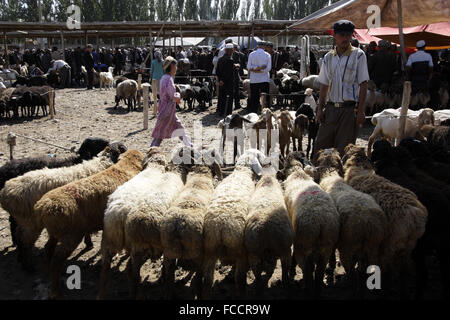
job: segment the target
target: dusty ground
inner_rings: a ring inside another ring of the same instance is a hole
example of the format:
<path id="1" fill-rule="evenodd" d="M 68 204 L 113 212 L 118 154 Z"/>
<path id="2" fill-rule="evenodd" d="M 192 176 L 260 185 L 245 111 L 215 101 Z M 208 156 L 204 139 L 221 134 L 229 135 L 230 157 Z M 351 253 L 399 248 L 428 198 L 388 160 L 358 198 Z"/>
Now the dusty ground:
<path id="1" fill-rule="evenodd" d="M 18 133 L 69 148 L 73 146 L 78 147 L 86 137 L 95 136 L 125 142 L 129 148 L 135 148 L 145 153 L 151 142 L 151 132 L 156 120 L 150 113 L 149 130 L 143 131 L 143 115 L 141 111 L 128 113 L 123 109 L 113 110 L 114 90 L 100 92 L 96 90 L 89 92 L 82 89 L 67 89 L 57 91 L 56 100 L 57 115 L 54 121 L 47 117 L 35 119 L 21 119 L 15 122 L 0 120 L 0 166 L 9 160 L 9 148 L 5 141 L 8 132 Z M 40 237 L 33 252 L 37 272 L 30 274 L 23 271 L 17 261 L 17 252 L 11 245 L 11 239 L 9 231 L 8 214 L 0 208 L 0 299 L 47 299 L 49 279 L 43 263 L 43 247 L 47 239 L 45 231 Z M 94 249 L 87 251 L 83 250 L 85 245 L 80 245 L 70 258 L 67 265 L 77 265 L 81 268 L 82 284 L 81 290 L 65 290 L 66 299 L 94 299 L 98 289 L 98 283 L 101 261 L 98 252 L 101 240 L 101 231 L 93 237 Z M 204 129 L 203 145 L 209 145 L 218 141 L 220 134 L 206 130 L 215 128 L 220 118 L 210 111 L 202 112 L 178 112 L 178 115 L 192 137 L 194 121 L 200 121 Z M 297 276 L 288 291 L 281 287 L 281 268 L 279 262 L 277 268 L 269 283 L 269 288 L 264 291 L 262 299 L 296 299 L 305 297 L 301 285 L 301 271 L 297 266 Z M 114 258 L 109 282 L 107 299 L 128 299 L 128 284 L 125 269 L 127 258 L 123 255 Z M 161 270 L 161 261 L 152 262 L 148 261 L 140 270 L 143 281 L 142 299 L 162 299 L 161 288 L 158 282 Z M 15 158 L 28 157 L 45 154 L 53 154 L 61 157 L 69 153 L 57 148 L 18 137 L 14 153 Z M 233 281 L 229 274 L 230 268 L 218 264 L 215 273 L 216 284 L 213 299 L 231 299 L 233 295 Z M 328 285 L 324 291 L 324 297 L 331 299 L 350 299 L 351 292 L 343 277 L 343 270 L 338 262 L 335 283 Z M 433 257 L 428 260 L 430 271 L 430 281 L 426 299 L 435 299 L 440 297 L 441 288 L 438 267 Z M 176 271 L 177 286 L 175 291 L 179 299 L 192 299 L 193 295 L 189 288 L 190 280 L 182 269 Z M 366 145 L 368 136 L 373 128 L 369 125 L 365 125 L 356 144 Z M 252 284 L 253 274 L 248 272 L 249 298 L 256 298 L 256 293 Z M 168 152 L 179 142 L 175 139 L 163 141 L 162 147 Z M 366 298 L 375 299 L 376 295 L 370 292 Z M 398 298 L 397 293 L 392 291 L 391 298 Z M 415 284 L 411 280 L 410 287 Z M 216 103 L 214 99 L 213 112 Z"/>

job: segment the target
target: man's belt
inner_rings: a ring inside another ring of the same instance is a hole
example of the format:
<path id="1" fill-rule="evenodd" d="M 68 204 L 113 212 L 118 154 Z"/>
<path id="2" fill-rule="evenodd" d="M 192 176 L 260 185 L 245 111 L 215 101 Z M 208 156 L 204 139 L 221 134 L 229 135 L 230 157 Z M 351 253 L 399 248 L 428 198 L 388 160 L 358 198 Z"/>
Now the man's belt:
<path id="1" fill-rule="evenodd" d="M 354 101 L 335 102 L 333 102 L 329 101 L 328 103 L 327 101 L 327 105 L 333 106 L 337 108 L 351 107 L 355 107 L 356 106 L 356 102 Z"/>

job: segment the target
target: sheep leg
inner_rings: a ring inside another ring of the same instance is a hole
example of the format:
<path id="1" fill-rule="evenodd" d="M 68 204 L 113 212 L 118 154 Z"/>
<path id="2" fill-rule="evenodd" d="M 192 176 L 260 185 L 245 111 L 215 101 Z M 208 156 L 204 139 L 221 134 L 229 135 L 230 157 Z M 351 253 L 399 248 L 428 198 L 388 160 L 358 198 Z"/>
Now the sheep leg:
<path id="1" fill-rule="evenodd" d="M 130 283 L 130 298 L 132 299 L 136 299 L 138 293 L 138 289 L 140 285 L 141 280 L 140 273 L 141 268 L 144 262 L 144 257 L 143 253 L 137 252 L 133 252 L 130 256 L 128 263 L 127 269 Z"/>
<path id="2" fill-rule="evenodd" d="M 370 159 L 371 156 L 372 148 L 374 142 L 376 138 L 380 132 L 381 131 L 380 127 L 377 126 L 374 130 L 372 134 L 369 138 L 368 140 L 367 155 Z"/>
<path id="3" fill-rule="evenodd" d="M 302 266 L 301 266 L 303 274 L 306 292 L 309 297 L 313 296 L 312 295 L 313 284 L 313 280 L 314 264 L 312 256 L 307 256 L 306 260 Z"/>
<path id="4" fill-rule="evenodd" d="M 246 258 L 241 258 L 236 261 L 235 283 L 237 297 L 241 298 L 245 297 L 246 293 L 246 278 L 248 267 L 247 263 Z"/>
<path id="5" fill-rule="evenodd" d="M 297 260 L 296 262 L 295 247 L 291 259 L 290 267 L 289 271 L 289 275 L 292 280 L 295 278 L 296 274 Z"/>
<path id="6" fill-rule="evenodd" d="M 84 241 L 86 248 L 87 249 L 91 249 L 93 248 L 93 244 L 91 239 L 91 235 L 89 234 L 88 234 L 84 236 Z"/>
<path id="7" fill-rule="evenodd" d="M 55 251 L 56 246 L 58 242 L 56 238 L 52 236 L 50 236 L 44 248 L 45 255 L 47 267 L 49 270 L 51 262 L 51 261 Z"/>
<path id="8" fill-rule="evenodd" d="M 270 261 L 268 261 L 268 265 L 267 266 L 265 278 L 264 282 L 265 288 L 268 288 L 268 284 L 271 278 L 272 277 L 276 267 L 277 259 L 270 259 Z"/>
<path id="9" fill-rule="evenodd" d="M 293 150 L 294 152 L 297 151 L 296 142 L 296 138 L 292 137 L 293 146 Z"/>
<path id="10" fill-rule="evenodd" d="M 289 282 L 289 272 L 291 264 L 291 253 L 289 249 L 281 258 L 282 274 L 282 285 L 285 290 L 288 288 Z"/>
<path id="11" fill-rule="evenodd" d="M 32 260 L 32 248 L 34 244 L 38 238 L 42 230 L 43 229 L 36 228 L 32 223 L 27 225 L 19 225 L 18 228 L 19 232 L 17 233 L 19 240 L 19 261 L 21 262 L 22 266 L 25 270 L 29 272 L 33 272 L 34 268 Z"/>
<path id="12" fill-rule="evenodd" d="M 264 289 L 264 283 L 262 279 L 262 274 L 263 270 L 262 263 L 258 258 L 257 261 L 254 261 L 252 269 L 253 273 L 254 273 L 255 279 L 254 284 L 255 282 L 256 293 L 258 297 L 261 297 L 263 289 Z"/>
<path id="13" fill-rule="evenodd" d="M 63 239 L 61 241 L 57 246 L 51 261 L 50 268 L 50 283 L 51 281 L 50 290 L 50 299 L 57 299 L 61 297 L 61 289 L 59 283 L 60 279 L 61 271 L 63 264 L 66 260 L 72 253 L 77 247 L 82 240 L 83 235 L 78 235 L 76 236 L 70 236 Z"/>
<path id="14" fill-rule="evenodd" d="M 320 256 L 316 264 L 316 267 L 314 275 L 314 283 L 315 281 L 314 290 L 314 294 L 315 298 L 319 298 L 322 290 L 324 274 L 326 266 L 328 259 L 326 259 L 322 256 Z"/>
<path id="15" fill-rule="evenodd" d="M 308 160 L 310 156 L 311 147 L 312 143 L 312 138 L 310 134 L 308 134 L 308 140 L 307 153 L 306 151 L 307 155 Z"/>
<path id="16" fill-rule="evenodd" d="M 214 258 L 208 258 L 204 261 L 203 268 L 203 276 L 204 276 L 202 292 L 202 299 L 209 299 L 214 280 L 214 270 L 216 259 Z M 212 255 L 208 255 L 209 257 Z"/>
<path id="17" fill-rule="evenodd" d="M 10 231 L 12 242 L 14 247 L 18 245 L 17 235 L 16 234 L 17 227 L 17 223 L 13 216 L 9 215 Z"/>
<path id="18" fill-rule="evenodd" d="M 107 282 L 108 275 L 110 268 L 112 259 L 112 255 L 106 250 L 102 252 L 102 267 L 100 277 L 99 291 L 97 297 L 98 300 L 104 299 L 105 294 L 106 280 Z"/>
<path id="19" fill-rule="evenodd" d="M 191 283 L 191 287 L 193 287 L 195 295 L 197 296 L 197 299 L 202 299 L 202 290 L 203 272 L 200 264 L 196 264 L 195 273 L 194 279 L 193 279 Z"/>
<path id="20" fill-rule="evenodd" d="M 334 283 L 334 272 L 336 268 L 336 249 L 333 249 L 333 250 L 330 257 L 328 267 L 326 270 L 327 279 L 327 283 Z"/>
<path id="21" fill-rule="evenodd" d="M 164 255 L 163 262 L 163 266 L 165 275 L 164 276 L 164 295 L 165 299 L 169 300 L 172 299 L 173 295 L 173 290 L 175 279 L 175 270 L 176 268 L 175 259 L 170 259 L 165 256 Z"/>

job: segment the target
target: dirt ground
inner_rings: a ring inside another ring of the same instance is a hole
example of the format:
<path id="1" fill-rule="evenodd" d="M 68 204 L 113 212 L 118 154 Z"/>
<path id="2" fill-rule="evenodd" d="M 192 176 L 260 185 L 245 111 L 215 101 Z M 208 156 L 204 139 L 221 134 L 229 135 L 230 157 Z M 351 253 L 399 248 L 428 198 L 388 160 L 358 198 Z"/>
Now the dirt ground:
<path id="1" fill-rule="evenodd" d="M 143 130 L 143 114 L 141 109 L 136 112 L 127 113 L 125 109 L 114 110 L 114 90 L 106 91 L 87 91 L 83 89 L 65 89 L 56 91 L 56 116 L 53 121 L 47 117 L 0 122 L 0 166 L 9 160 L 9 148 L 6 142 L 7 132 L 13 132 L 68 148 L 79 147 L 84 139 L 91 136 L 101 137 L 114 141 L 122 141 L 131 149 L 137 149 L 143 152 L 147 151 L 151 142 L 151 131 L 156 121 L 150 110 L 149 130 Z M 39 238 L 33 251 L 33 256 L 37 269 L 33 274 L 23 271 L 17 261 L 17 251 L 12 247 L 7 213 L 0 206 L 0 299 L 47 299 L 49 291 L 49 278 L 44 266 L 43 250 L 47 237 L 45 230 Z M 98 289 L 98 284 L 101 262 L 99 251 L 101 239 L 101 232 L 92 237 L 94 248 L 88 251 L 84 250 L 84 243 L 80 245 L 72 255 L 66 265 L 78 265 L 81 270 L 81 290 L 64 290 L 65 299 L 95 299 Z M 248 273 L 248 298 L 277 299 L 301 299 L 306 297 L 301 287 L 302 278 L 301 269 L 297 268 L 297 275 L 294 281 L 286 291 L 281 285 L 281 267 L 279 261 L 275 272 L 269 282 L 269 288 L 264 291 L 262 297 L 257 297 L 253 284 L 253 273 Z M 203 145 L 207 146 L 218 143 L 220 132 L 209 130 L 215 128 L 220 118 L 214 114 L 216 103 L 215 99 L 213 107 L 205 112 L 178 112 L 178 115 L 192 138 L 194 125 L 197 120 L 203 125 Z M 108 299 L 128 299 L 128 284 L 125 269 L 128 258 L 124 255 L 117 255 L 113 261 L 108 286 Z M 143 284 L 140 298 L 155 300 L 162 299 L 161 285 L 158 281 L 161 271 L 161 261 L 148 261 L 141 269 Z M 31 157 L 36 155 L 49 154 L 62 157 L 70 153 L 54 147 L 18 137 L 14 153 L 15 158 Z M 234 285 L 230 267 L 217 263 L 215 275 L 216 283 L 212 299 L 233 299 Z M 323 293 L 325 299 L 348 299 L 352 298 L 349 284 L 345 282 L 343 269 L 339 263 L 335 272 L 335 282 L 327 285 Z M 440 276 L 435 258 L 431 257 L 428 262 L 430 281 L 426 295 L 426 299 L 439 299 L 441 292 Z M 187 273 L 179 268 L 176 272 L 176 297 L 180 299 L 190 299 L 194 297 L 189 287 L 190 279 Z M 372 129 L 371 124 L 366 124 L 361 131 L 357 144 L 365 146 Z M 179 142 L 175 139 L 163 141 L 162 146 L 168 153 Z M 367 299 L 377 299 L 379 295 L 370 291 L 366 296 Z M 398 292 L 392 291 L 389 298 L 398 299 Z M 408 283 L 412 290 L 414 286 L 413 279 Z M 64 283 L 68 274 L 63 274 Z M 246 102 L 242 100 L 243 107 Z M 306 146 L 306 138 L 303 145 Z"/>

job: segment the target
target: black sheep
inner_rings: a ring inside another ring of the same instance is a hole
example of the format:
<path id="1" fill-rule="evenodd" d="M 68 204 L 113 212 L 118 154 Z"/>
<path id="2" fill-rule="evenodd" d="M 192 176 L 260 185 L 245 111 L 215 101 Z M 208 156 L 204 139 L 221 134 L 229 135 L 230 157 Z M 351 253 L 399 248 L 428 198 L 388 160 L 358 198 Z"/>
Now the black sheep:
<path id="1" fill-rule="evenodd" d="M 447 163 L 439 163 L 433 160 L 431 153 L 428 148 L 426 143 L 420 141 L 416 139 L 410 138 L 406 138 L 401 141 L 400 145 L 406 148 L 411 154 L 415 165 L 423 171 L 435 179 L 444 182 L 448 185 L 450 185 L 450 166 L 447 161 Z M 427 144 L 433 146 L 432 144 Z"/>
<path id="2" fill-rule="evenodd" d="M 416 291 L 416 298 L 422 298 L 427 284 L 427 272 L 425 260 L 426 255 L 431 253 L 436 250 L 441 268 L 445 293 L 447 296 L 450 292 L 450 283 L 448 282 L 449 268 L 450 238 L 448 232 L 450 225 L 450 216 L 447 211 L 450 206 L 450 202 L 444 193 L 437 187 L 422 183 L 422 181 L 414 179 L 411 170 L 417 170 L 409 160 L 411 156 L 405 148 L 401 147 L 393 148 L 389 142 L 382 140 L 375 143 L 371 161 L 377 174 L 386 178 L 414 192 L 423 205 L 427 208 L 428 214 L 428 218 L 425 233 L 418 241 L 412 255 L 416 268 L 417 273 L 416 282 L 417 286 Z"/>
<path id="3" fill-rule="evenodd" d="M 316 117 L 313 110 L 310 105 L 311 104 L 303 103 L 298 109 L 296 112 L 296 117 L 297 117 L 302 114 L 308 117 L 309 122 L 308 127 L 308 144 L 307 151 L 306 153 L 308 158 L 310 157 L 311 145 L 314 145 L 317 135 L 319 128 L 319 126 L 316 120 Z"/>
<path id="4" fill-rule="evenodd" d="M 33 76 L 29 78 L 28 86 L 46 86 L 48 85 L 47 78 L 43 76 Z"/>
<path id="5" fill-rule="evenodd" d="M 24 76 L 18 76 L 17 75 L 16 80 L 12 85 L 12 87 L 23 86 L 28 86 L 29 82 L 28 78 Z"/>
<path id="6" fill-rule="evenodd" d="M 66 158 L 51 158 L 47 156 L 43 156 L 34 158 L 28 158 L 13 160 L 0 167 L 0 190 L 2 189 L 7 181 L 16 177 L 23 175 L 28 172 L 45 168 L 54 168 L 65 167 L 75 165 L 80 163 L 84 160 L 92 159 L 94 157 L 108 146 L 108 141 L 100 138 L 88 138 L 83 143 L 77 153 L 77 155 L 72 155 Z M 10 225 L 13 244 L 16 245 L 17 243 L 15 235 L 16 223 L 10 216 Z"/>

